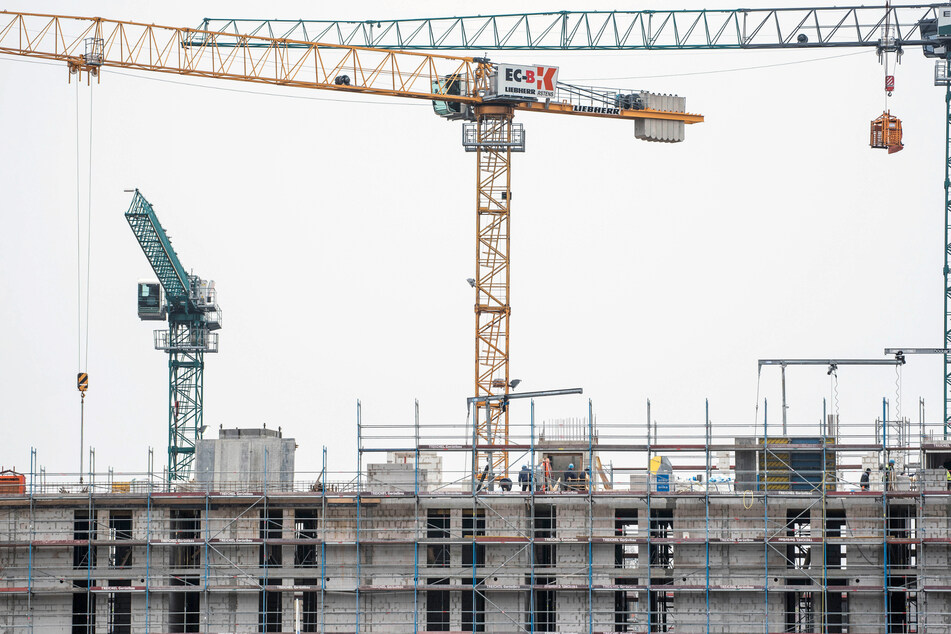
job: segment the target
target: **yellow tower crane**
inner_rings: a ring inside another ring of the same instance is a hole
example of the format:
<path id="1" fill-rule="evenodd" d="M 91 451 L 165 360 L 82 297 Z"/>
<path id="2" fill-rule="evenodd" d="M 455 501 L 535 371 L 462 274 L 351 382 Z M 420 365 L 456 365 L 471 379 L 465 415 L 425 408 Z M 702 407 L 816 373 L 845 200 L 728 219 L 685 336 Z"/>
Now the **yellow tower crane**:
<path id="1" fill-rule="evenodd" d="M 505 398 L 512 386 L 509 374 L 510 256 L 511 154 L 525 149 L 522 125 L 513 122 L 515 111 L 524 111 L 634 121 L 636 139 L 676 143 L 684 138 L 684 125 L 702 122 L 703 116 L 686 112 L 683 97 L 570 85 L 559 81 L 556 66 L 497 64 L 488 59 L 231 34 L 107 19 L 1 11 L 0 16 L 0 53 L 63 61 L 73 76 L 99 79 L 101 68 L 110 67 L 323 90 L 431 100 L 437 113 L 446 118 L 466 120 L 462 145 L 477 156 L 476 275 L 469 281 L 475 287 L 475 398 L 485 406 L 486 418 L 474 420 L 476 440 L 474 470 L 477 474 L 487 465 L 496 476 L 508 473 L 509 424 Z"/>

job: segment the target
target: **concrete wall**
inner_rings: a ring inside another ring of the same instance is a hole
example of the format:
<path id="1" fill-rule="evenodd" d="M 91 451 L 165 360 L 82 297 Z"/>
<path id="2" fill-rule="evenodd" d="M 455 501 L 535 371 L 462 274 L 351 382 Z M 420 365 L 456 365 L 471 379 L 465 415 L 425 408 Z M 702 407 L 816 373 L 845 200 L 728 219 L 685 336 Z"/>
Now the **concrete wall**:
<path id="1" fill-rule="evenodd" d="M 200 439 L 196 444 L 195 480 L 203 490 L 241 492 L 270 490 L 291 490 L 294 481 L 296 441 L 292 438 L 282 438 L 278 431 L 263 429 L 220 430 L 219 439 Z"/>

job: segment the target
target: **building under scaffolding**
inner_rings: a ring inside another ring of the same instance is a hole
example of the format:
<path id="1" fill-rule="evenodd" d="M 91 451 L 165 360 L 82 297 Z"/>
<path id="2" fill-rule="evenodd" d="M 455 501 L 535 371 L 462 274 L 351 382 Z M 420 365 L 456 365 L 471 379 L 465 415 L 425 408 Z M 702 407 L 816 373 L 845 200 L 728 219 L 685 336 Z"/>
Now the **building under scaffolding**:
<path id="1" fill-rule="evenodd" d="M 511 464 L 535 467 L 487 478 L 477 472 L 470 428 L 420 424 L 358 424 L 357 472 L 329 473 L 325 449 L 320 472 L 294 472 L 294 441 L 269 430 L 229 430 L 199 446 L 194 480 L 173 484 L 150 473 L 53 480 L 34 466 L 23 482 L 0 488 L 0 630 L 4 632 L 632 632 L 827 632 L 832 633 L 951 632 L 949 443 L 943 430 L 904 421 L 856 425 L 810 426 L 773 436 L 773 429 L 714 426 L 707 420 L 655 431 L 650 424 L 595 424 L 590 413 L 585 419 L 513 426 L 508 450 Z M 859 477 L 869 468 L 867 486 Z"/>

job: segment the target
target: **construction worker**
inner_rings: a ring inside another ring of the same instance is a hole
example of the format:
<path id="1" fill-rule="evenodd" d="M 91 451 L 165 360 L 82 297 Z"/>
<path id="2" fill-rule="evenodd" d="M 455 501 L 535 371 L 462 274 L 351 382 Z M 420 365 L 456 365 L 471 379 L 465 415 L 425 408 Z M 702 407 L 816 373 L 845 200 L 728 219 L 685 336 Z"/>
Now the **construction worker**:
<path id="1" fill-rule="evenodd" d="M 542 490 L 547 491 L 551 489 L 552 483 L 552 471 L 550 458 L 546 456 L 542 462 Z"/>
<path id="2" fill-rule="evenodd" d="M 894 467 L 895 463 L 894 459 L 890 459 L 885 469 L 884 476 L 884 481 L 885 485 L 884 490 L 887 491 L 891 490 L 893 485 L 894 471 Z"/>
<path id="3" fill-rule="evenodd" d="M 522 467 L 519 473 L 518 480 L 521 486 L 521 491 L 528 491 L 531 485 L 532 477 L 532 473 L 527 464 L 522 466 Z"/>
<path id="4" fill-rule="evenodd" d="M 951 468 L 946 468 L 946 472 L 947 488 L 948 491 L 951 491 Z"/>
<path id="5" fill-rule="evenodd" d="M 572 490 L 576 487 L 578 480 L 578 476 L 574 469 L 574 464 L 570 463 L 567 470 L 565 471 L 564 475 L 566 487 L 567 489 Z"/>
<path id="6" fill-rule="evenodd" d="M 870 482 L 870 475 L 871 471 L 870 468 L 867 468 L 861 477 L 860 482 L 861 491 L 865 491 L 869 490 Z"/>

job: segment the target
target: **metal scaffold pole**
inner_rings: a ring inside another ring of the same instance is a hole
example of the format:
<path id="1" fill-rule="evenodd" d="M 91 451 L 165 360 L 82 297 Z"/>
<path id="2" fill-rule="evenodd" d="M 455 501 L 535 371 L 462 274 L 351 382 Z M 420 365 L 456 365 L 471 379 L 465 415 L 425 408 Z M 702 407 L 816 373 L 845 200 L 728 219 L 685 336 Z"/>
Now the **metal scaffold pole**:
<path id="1" fill-rule="evenodd" d="M 895 472 L 888 467 L 889 454 L 887 440 L 888 414 L 887 399 L 882 399 L 882 424 L 881 428 L 882 438 L 881 437 L 885 468 L 883 482 L 882 509 L 882 544 L 883 566 L 882 570 L 883 588 L 883 618 L 887 631 L 891 631 L 891 616 L 889 608 L 889 564 L 888 541 L 889 516 L 888 496 L 890 488 L 895 484 Z"/>
<path id="2" fill-rule="evenodd" d="M 711 441 L 711 429 L 709 413 L 709 401 L 708 398 L 705 402 L 705 456 L 704 489 L 705 517 L 705 587 L 706 619 L 705 628 L 706 634 L 710 634 L 711 630 L 710 613 L 710 519 L 710 492 L 709 494 L 711 463 L 710 449 Z"/>
<path id="3" fill-rule="evenodd" d="M 593 617 L 594 613 L 593 578 L 593 568 L 594 506 L 593 491 L 595 483 L 595 474 L 593 458 L 594 429 L 593 418 L 593 405 L 591 399 L 588 399 L 588 480 L 587 484 L 588 502 L 588 515 L 587 522 L 588 533 L 587 537 L 588 579 L 588 634 L 594 634 L 594 628 Z"/>
<path id="4" fill-rule="evenodd" d="M 326 609 L 327 587 L 326 561 L 327 555 L 326 547 L 327 537 L 327 465 L 327 449 L 325 445 L 322 448 L 322 463 L 320 480 L 321 484 L 321 491 L 320 540 L 321 556 L 320 563 L 321 571 L 320 594 L 320 632 L 326 631 Z"/>
<path id="5" fill-rule="evenodd" d="M 34 544 L 36 537 L 35 488 L 36 490 L 35 476 L 37 457 L 36 449 L 31 447 L 30 479 L 29 496 L 29 516 L 30 520 L 29 531 L 28 554 L 28 584 L 27 607 L 29 630 L 31 634 L 34 630 L 33 600 L 34 584 Z"/>
<path id="6" fill-rule="evenodd" d="M 945 129 L 944 188 L 945 193 L 944 212 L 945 241 L 943 274 L 944 278 L 944 328 L 943 339 L 945 348 L 951 347 L 951 312 L 949 312 L 949 295 L 951 295 L 951 252 L 951 83 L 945 78 L 945 111 L 944 115 Z M 943 366 L 944 387 L 943 438 L 948 439 L 949 407 L 951 396 L 951 355 L 945 354 Z M 951 66 L 951 52 L 945 63 Z M 945 67 L 945 76 L 949 71 Z"/>
<path id="7" fill-rule="evenodd" d="M 529 511 L 531 531 L 528 541 L 530 578 L 528 611 L 529 623 L 529 633 L 533 634 L 535 630 L 535 585 L 536 581 L 535 540 L 537 535 L 536 518 L 536 493 L 538 489 L 539 472 L 544 478 L 544 471 L 536 468 L 535 451 L 535 407 L 534 398 L 530 402 L 530 448 L 532 469 L 529 504 Z"/>
<path id="8" fill-rule="evenodd" d="M 210 619 L 212 612 L 210 605 L 210 596 L 209 585 L 211 576 L 210 561 L 211 521 L 210 487 L 205 487 L 204 496 L 204 513 L 205 517 L 204 524 L 204 540 L 202 546 L 203 587 L 204 621 L 205 630 L 210 632 L 211 628 Z M 267 475 L 265 470 L 265 480 Z"/>
<path id="9" fill-rule="evenodd" d="M 145 585 L 144 589 L 145 599 L 145 634 L 150 634 L 151 569 L 152 565 L 151 557 L 152 555 L 152 516 L 153 500 L 152 496 L 153 492 L 152 482 L 153 476 L 152 450 L 150 447 L 149 454 L 148 485 L 147 491 L 146 506 L 145 561 L 145 575 L 144 579 Z"/>
<path id="10" fill-rule="evenodd" d="M 356 527 L 355 542 L 356 564 L 355 605 L 355 630 L 356 634 L 360 634 L 360 589 L 362 572 L 361 567 L 361 493 L 362 487 L 361 483 L 362 471 L 362 419 L 361 404 L 358 399 L 357 407 L 358 449 L 358 471 L 356 480 L 357 484 L 357 489 L 355 493 L 356 505 Z"/>
<path id="11" fill-rule="evenodd" d="M 651 404 L 648 398 L 647 404 L 646 439 L 646 454 L 647 466 L 645 476 L 646 538 L 645 543 L 647 552 L 646 578 L 645 586 L 647 590 L 646 612 L 648 632 L 653 626 L 653 612 L 651 606 L 653 596 L 651 586 L 652 581 L 651 540 L 651 472 L 650 468 L 652 455 L 651 422 Z"/>
<path id="12" fill-rule="evenodd" d="M 414 505 L 415 509 L 414 526 L 415 539 L 414 546 L 413 598 L 414 602 L 413 613 L 413 632 L 419 632 L 419 606 L 420 602 L 419 591 L 420 580 L 419 571 L 419 542 L 422 537 L 420 529 L 420 488 L 419 484 L 420 440 L 419 403 L 418 398 L 415 402 L 415 432 L 414 481 Z"/>
<path id="13" fill-rule="evenodd" d="M 763 550 L 764 572 L 764 634 L 769 634 L 769 518 L 768 514 L 769 504 L 768 468 L 770 463 L 767 459 L 768 435 L 768 400 L 764 397 L 763 402 L 763 472 L 757 480 L 757 488 L 763 492 Z"/>
<path id="14" fill-rule="evenodd" d="M 821 543 L 822 583 L 822 591 L 820 597 L 819 623 L 820 631 L 828 631 L 828 609 L 829 585 L 828 570 L 829 566 L 828 557 L 829 553 L 828 534 L 828 508 L 827 491 L 828 487 L 827 478 L 828 474 L 827 453 L 829 433 L 825 399 L 823 399 L 823 411 L 820 423 L 820 439 L 822 443 L 821 506 L 821 524 L 820 528 L 822 539 Z"/>

